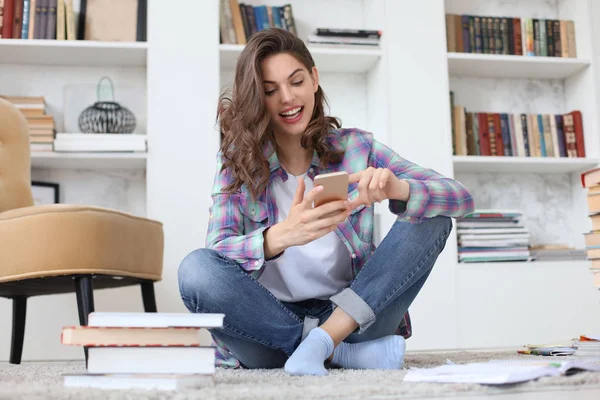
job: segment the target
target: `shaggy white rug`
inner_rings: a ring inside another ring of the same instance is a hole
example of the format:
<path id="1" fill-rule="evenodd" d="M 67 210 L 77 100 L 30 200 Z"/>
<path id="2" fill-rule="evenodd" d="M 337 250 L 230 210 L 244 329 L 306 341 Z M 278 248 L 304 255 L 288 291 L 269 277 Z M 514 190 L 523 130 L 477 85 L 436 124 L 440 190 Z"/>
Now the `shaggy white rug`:
<path id="1" fill-rule="evenodd" d="M 241 399 L 283 399 L 287 400 L 306 399 L 356 399 L 375 398 L 380 399 L 403 398 L 452 397 L 467 395 L 513 393 L 540 391 L 573 390 L 587 388 L 600 388 L 600 373 L 581 373 L 570 376 L 547 378 L 521 384 L 499 387 L 485 386 L 473 384 L 437 384 L 402 382 L 405 371 L 345 370 L 331 369 L 328 377 L 290 377 L 282 370 L 234 370 L 218 369 L 215 379 L 215 384 L 207 387 L 179 392 L 125 391 L 114 391 L 64 388 L 62 374 L 85 372 L 83 361 L 68 362 L 26 362 L 20 365 L 0 363 L 0 399 L 190 399 L 211 399 L 218 400 Z M 405 367 L 428 367 L 442 365 L 449 359 L 455 363 L 484 362 L 494 359 L 506 359 L 533 356 L 519 356 L 514 352 L 450 352 L 446 353 L 419 353 L 407 354 Z"/>

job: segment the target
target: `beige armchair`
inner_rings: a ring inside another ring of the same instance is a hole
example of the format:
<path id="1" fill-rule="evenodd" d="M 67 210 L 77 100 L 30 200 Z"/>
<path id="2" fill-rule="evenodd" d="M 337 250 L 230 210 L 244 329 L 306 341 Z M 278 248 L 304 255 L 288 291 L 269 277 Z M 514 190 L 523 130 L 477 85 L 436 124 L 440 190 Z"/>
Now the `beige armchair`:
<path id="1" fill-rule="evenodd" d="M 0 98 L 0 296 L 11 299 L 13 303 L 13 318 L 10 363 L 20 364 L 23 345 L 27 299 L 32 296 L 76 292 L 80 325 L 87 325 L 88 314 L 94 310 L 93 289 L 111 288 L 134 285 L 140 285 L 145 312 L 157 312 L 153 283 L 160 280 L 162 274 L 164 241 L 162 223 L 137 217 L 119 211 L 92 206 L 59 204 L 34 206 L 31 189 L 30 144 L 26 119 L 12 104 Z"/>

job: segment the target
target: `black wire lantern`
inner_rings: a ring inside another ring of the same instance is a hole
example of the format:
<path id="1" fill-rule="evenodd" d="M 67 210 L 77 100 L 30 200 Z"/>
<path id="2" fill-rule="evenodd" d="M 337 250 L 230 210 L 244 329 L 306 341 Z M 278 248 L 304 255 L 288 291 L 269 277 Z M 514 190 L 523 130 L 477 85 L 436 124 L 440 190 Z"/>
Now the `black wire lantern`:
<path id="1" fill-rule="evenodd" d="M 127 108 L 114 101 L 114 87 L 111 79 L 105 76 L 101 78 L 97 86 L 97 96 L 98 100 L 92 105 L 86 108 L 79 116 L 79 127 L 82 133 L 132 133 L 136 126 L 136 119 L 134 114 Z M 106 79 L 110 84 L 112 101 L 100 101 L 100 90 L 102 81 Z"/>

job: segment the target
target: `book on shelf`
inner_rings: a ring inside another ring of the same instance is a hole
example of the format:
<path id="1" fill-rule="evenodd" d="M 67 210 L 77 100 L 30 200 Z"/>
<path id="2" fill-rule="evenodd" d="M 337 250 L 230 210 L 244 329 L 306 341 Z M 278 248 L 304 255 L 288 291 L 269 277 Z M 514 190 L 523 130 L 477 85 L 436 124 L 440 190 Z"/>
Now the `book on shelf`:
<path id="1" fill-rule="evenodd" d="M 10 102 L 24 115 L 27 122 L 28 128 L 31 151 L 52 151 L 56 128 L 54 117 L 46 113 L 46 104 L 44 96 L 16 96 L 0 95 L 0 97 Z"/>
<path id="2" fill-rule="evenodd" d="M 284 4 L 279 6 L 263 5 L 253 5 L 241 3 L 237 0 L 220 0 L 220 43 L 225 44 L 245 44 L 252 34 L 262 30 L 273 27 L 284 29 L 289 31 L 297 35 L 296 25 L 291 4 Z"/>
<path id="3" fill-rule="evenodd" d="M 81 386 L 103 388 L 160 388 L 173 390 L 182 385 L 202 386 L 211 382 L 215 372 L 215 347 L 201 344 L 200 331 L 204 328 L 218 328 L 223 326 L 224 314 L 214 314 L 102 312 L 93 312 L 89 314 L 87 326 L 64 326 L 61 333 L 61 344 L 66 345 L 88 347 L 87 372 L 82 374 L 67 374 L 63 376 L 65 386 Z"/>
<path id="4" fill-rule="evenodd" d="M 312 45 L 329 45 L 374 46 L 376 47 L 380 46 L 380 39 L 383 31 L 377 30 L 356 29 L 342 28 L 344 29 L 323 28 L 317 28 L 314 33 L 308 36 L 307 42 Z"/>
<path id="5" fill-rule="evenodd" d="M 565 114 L 534 114 L 518 113 L 474 112 L 468 111 L 466 107 L 455 104 L 455 95 L 451 91 L 450 98 L 452 121 L 452 138 L 454 155 L 501 156 L 531 157 L 582 158 L 586 157 L 582 115 L 581 111 L 575 110 Z"/>
<path id="6" fill-rule="evenodd" d="M 1 31 L 0 29 L 1 38 L 9 39 L 40 39 L 75 40 L 74 21 L 75 16 L 73 6 L 73 0 L 3 0 L 4 6 L 4 16 L 0 22 L 4 22 Z"/>
<path id="7" fill-rule="evenodd" d="M 147 136 L 144 134 L 125 134 L 103 133 L 99 134 L 83 133 L 57 133 L 54 142 L 54 151 L 59 152 L 145 152 L 147 149 Z"/>
<path id="8" fill-rule="evenodd" d="M 574 21 L 570 20 L 514 17 L 455 14 L 446 14 L 446 35 L 448 52 L 491 54 L 575 58 L 577 54 Z"/>

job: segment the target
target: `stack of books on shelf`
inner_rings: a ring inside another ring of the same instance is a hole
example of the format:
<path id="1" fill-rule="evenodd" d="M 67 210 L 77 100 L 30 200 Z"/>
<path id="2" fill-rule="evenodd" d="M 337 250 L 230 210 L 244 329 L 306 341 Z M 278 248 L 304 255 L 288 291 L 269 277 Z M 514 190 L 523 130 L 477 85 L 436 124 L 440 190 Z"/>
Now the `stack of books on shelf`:
<path id="1" fill-rule="evenodd" d="M 219 328 L 223 326 L 224 314 L 143 313 L 92 312 L 88 315 L 88 326 L 78 326 L 64 327 L 61 336 L 61 343 L 65 345 L 88 347 L 87 373 L 77 374 L 64 374 L 63 379 L 65 387 L 84 387 L 112 389 L 178 390 L 187 387 L 206 386 L 213 382 L 215 370 L 215 347 L 202 345 L 200 335 L 201 328 Z"/>
<path id="2" fill-rule="evenodd" d="M 555 157 L 586 158 L 582 114 L 580 110 L 574 110 L 565 114 L 541 114 L 474 112 L 468 112 L 464 106 L 456 105 L 454 92 L 450 91 L 450 106 L 452 121 L 453 155 L 501 156 L 532 157 Z"/>
<path id="3" fill-rule="evenodd" d="M 57 133 L 54 142 L 54 152 L 146 152 L 147 148 L 147 135 L 143 134 L 125 134 L 103 133 L 98 134 L 86 133 Z"/>
<path id="4" fill-rule="evenodd" d="M 522 219 L 522 212 L 517 210 L 483 209 L 479 209 L 468 215 L 457 220 L 458 248 L 459 262 L 523 261 L 527 261 L 531 258 L 529 248 L 530 242 L 529 230 L 524 226 Z"/>
<path id="5" fill-rule="evenodd" d="M 584 234 L 586 249 L 587 253 L 587 257 L 591 262 L 591 269 L 594 286 L 600 289 L 600 168 L 596 168 L 581 173 L 581 179 L 582 187 L 587 190 L 587 199 L 589 218 L 591 225 L 591 230 Z"/>
<path id="6" fill-rule="evenodd" d="M 446 14 L 446 24 L 447 52 L 516 55 L 573 58 L 577 57 L 574 21 L 568 20 L 490 16 Z"/>
<path id="7" fill-rule="evenodd" d="M 10 102 L 21 111 L 26 118 L 29 130 L 30 141 L 31 147 L 31 151 L 52 151 L 54 138 L 56 130 L 53 116 L 46 113 L 46 109 L 45 98 L 41 96 L 0 96 L 4 99 Z"/>
<path id="8" fill-rule="evenodd" d="M 296 27 L 291 4 L 276 6 L 259 5 L 255 6 L 238 2 L 238 0 L 220 0 L 220 43 L 225 44 L 246 44 L 247 40 L 255 33 L 264 29 L 271 28 L 279 28 L 287 30 L 297 35 Z"/>
<path id="9" fill-rule="evenodd" d="M 317 28 L 313 34 L 308 36 L 307 42 L 312 45 L 344 45 L 363 46 L 376 47 L 380 46 L 380 39 L 383 31 L 378 30 L 345 29 Z"/>
<path id="10" fill-rule="evenodd" d="M 0 19 L 0 37 L 6 39 L 41 39 L 76 40 L 75 23 L 75 16 L 73 8 L 73 0 L 0 0 Z"/>

